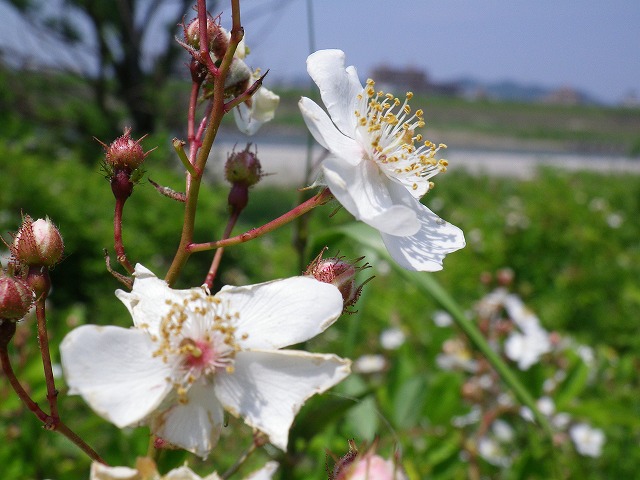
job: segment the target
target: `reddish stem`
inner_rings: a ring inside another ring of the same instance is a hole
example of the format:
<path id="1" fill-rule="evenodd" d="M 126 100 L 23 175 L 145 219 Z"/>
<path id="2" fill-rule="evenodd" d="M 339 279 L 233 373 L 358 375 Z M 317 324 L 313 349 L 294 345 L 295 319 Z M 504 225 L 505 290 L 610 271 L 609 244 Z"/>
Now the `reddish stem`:
<path id="1" fill-rule="evenodd" d="M 218 248 L 215 254 L 210 268 L 206 278 L 205 283 L 211 291 L 212 287 L 224 252 L 224 248 Z M 236 210 L 231 214 L 223 235 L 222 239 L 228 239 L 239 217 L 240 212 Z"/>
<path id="2" fill-rule="evenodd" d="M 126 257 L 122 236 L 122 219 L 124 204 L 126 199 L 117 196 L 114 213 L 114 246 L 118 262 L 131 274 L 134 272 L 134 268 Z"/>
<path id="3" fill-rule="evenodd" d="M 0 362 L 3 371 L 13 389 L 21 400 L 36 416 L 44 425 L 45 429 L 57 431 L 69 439 L 93 460 L 105 464 L 107 463 L 87 444 L 74 432 L 59 419 L 54 419 L 53 416 L 46 414 L 31 398 L 21 385 L 16 376 L 11 365 L 9 356 L 6 348 L 0 348 Z"/>
<path id="4" fill-rule="evenodd" d="M 60 421 L 57 404 L 57 398 L 58 392 L 56 388 L 52 368 L 49 346 L 48 334 L 46 326 L 45 296 L 41 296 L 36 303 L 36 310 L 38 337 L 38 341 L 43 365 L 44 373 L 47 389 L 47 399 L 50 407 L 51 417 L 53 421 L 54 428 Z"/>
<path id="5" fill-rule="evenodd" d="M 237 236 L 212 242 L 197 244 L 192 243 L 188 247 L 189 253 L 204 251 L 240 244 L 261 236 L 274 230 L 288 223 L 318 206 L 323 205 L 333 198 L 333 196 L 327 187 L 325 189 L 310 199 L 283 215 L 260 227 L 249 230 L 249 231 Z"/>

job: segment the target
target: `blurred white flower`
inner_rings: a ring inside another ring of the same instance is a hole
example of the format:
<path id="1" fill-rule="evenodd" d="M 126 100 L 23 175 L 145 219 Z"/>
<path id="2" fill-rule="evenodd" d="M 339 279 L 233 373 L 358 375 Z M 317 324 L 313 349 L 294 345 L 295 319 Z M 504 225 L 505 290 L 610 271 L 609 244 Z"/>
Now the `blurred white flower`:
<path id="1" fill-rule="evenodd" d="M 405 343 L 406 337 L 402 330 L 398 328 L 394 327 L 395 328 L 390 328 L 383 331 L 380 336 L 380 343 L 383 348 L 389 350 L 396 350 Z"/>
<path id="2" fill-rule="evenodd" d="M 507 443 L 512 441 L 515 435 L 514 431 L 510 424 L 505 421 L 501 419 L 496 419 L 492 424 L 491 428 L 494 435 L 496 439 L 503 443 Z"/>
<path id="3" fill-rule="evenodd" d="M 605 440 L 605 435 L 601 429 L 593 428 L 589 425 L 584 423 L 579 423 L 570 428 L 569 433 L 578 453 L 584 456 L 597 457 L 601 455 L 602 450 Z"/>
<path id="4" fill-rule="evenodd" d="M 533 365 L 538 362 L 543 355 L 551 351 L 551 342 L 548 334 L 540 324 L 538 319 L 523 303 L 517 295 L 511 294 L 504 299 L 504 306 L 509 316 L 513 321 L 519 330 L 511 333 L 505 342 L 504 347 L 506 356 L 510 359 L 518 363 L 518 367 L 522 370 L 527 370 Z"/>
<path id="5" fill-rule="evenodd" d="M 548 417 L 552 415 L 555 411 L 555 404 L 552 398 L 547 396 L 543 396 L 537 400 L 536 405 L 539 411 L 544 415 Z"/>
<path id="6" fill-rule="evenodd" d="M 445 327 L 450 327 L 453 323 L 453 319 L 447 311 L 439 310 L 433 313 L 433 320 L 436 326 L 444 328 Z"/>
<path id="7" fill-rule="evenodd" d="M 343 206 L 354 216 L 379 231 L 390 254 L 401 266 L 409 270 L 428 271 L 441 270 L 444 256 L 465 246 L 463 231 L 441 219 L 418 201 L 431 187 L 430 178 L 446 169 L 447 162 L 434 158 L 440 147 L 425 141 L 415 130 L 424 126 L 422 110 L 411 111 L 408 100 L 412 95 L 408 94 L 404 103 L 390 94 L 376 92 L 373 81 L 368 80 L 364 89 L 353 66 L 345 68 L 345 54 L 339 50 L 319 50 L 307 58 L 308 72 L 317 85 L 329 115 L 310 99 L 303 97 L 298 103 L 304 119 L 314 138 L 331 153 L 321 164 L 322 181 Z"/>
<path id="8" fill-rule="evenodd" d="M 622 226 L 624 219 L 622 215 L 619 213 L 615 212 L 608 215 L 607 214 L 606 221 L 607 223 L 610 228 L 616 229 Z"/>
<path id="9" fill-rule="evenodd" d="M 359 373 L 367 374 L 372 373 L 377 373 L 383 371 L 386 367 L 387 363 L 385 358 L 383 355 L 375 354 L 367 354 L 358 358 L 353 364 L 352 368 L 354 372 Z"/>
<path id="10" fill-rule="evenodd" d="M 185 465 L 172 470 L 166 474 L 161 476 L 158 472 L 154 461 L 146 457 L 136 459 L 136 469 L 122 466 L 111 467 L 94 461 L 91 466 L 90 476 L 90 480 L 221 480 L 221 477 L 215 472 L 202 478 Z M 267 463 L 264 467 L 250 474 L 245 480 L 271 480 L 278 467 L 278 463 L 273 461 Z"/>
<path id="11" fill-rule="evenodd" d="M 148 424 L 155 435 L 170 443 L 205 457 L 216 444 L 224 422 L 223 409 L 243 418 L 247 424 L 265 433 L 276 447 L 286 451 L 289 429 L 297 412 L 309 397 L 329 389 L 348 375 L 350 362 L 335 356 L 280 349 L 309 339 L 322 332 L 336 320 L 342 311 L 342 297 L 335 287 L 304 276 L 244 287 L 226 287 L 213 297 L 201 288 L 174 290 L 144 267 L 137 264 L 133 292 L 116 291 L 117 295 L 131 313 L 135 328 L 128 329 L 112 326 L 85 325 L 75 329 L 65 337 L 61 345 L 62 364 L 70 394 L 80 394 L 96 412 L 119 427 Z"/>
<path id="12" fill-rule="evenodd" d="M 463 341 L 457 338 L 447 340 L 443 344 L 443 352 L 436 357 L 436 362 L 441 369 L 446 370 L 462 370 L 473 373 L 473 372 L 477 371 L 477 363 L 473 358 L 472 353 Z"/>
<path id="13" fill-rule="evenodd" d="M 490 464 L 500 467 L 505 468 L 510 466 L 512 462 L 511 458 L 507 454 L 504 447 L 495 438 L 484 436 L 479 439 L 477 447 L 479 455 Z"/>
<path id="14" fill-rule="evenodd" d="M 263 124 L 273 119 L 277 108 L 279 104 L 280 97 L 276 94 L 262 86 L 261 86 L 252 97 L 251 99 L 237 106 L 233 111 L 237 127 L 242 132 L 248 135 L 254 135 Z M 251 84 L 260 78 L 260 71 L 258 70 L 251 74 L 249 81 Z"/>
<path id="15" fill-rule="evenodd" d="M 551 420 L 553 426 L 559 430 L 565 430 L 571 421 L 571 417 L 568 413 L 560 412 L 553 416 Z"/>

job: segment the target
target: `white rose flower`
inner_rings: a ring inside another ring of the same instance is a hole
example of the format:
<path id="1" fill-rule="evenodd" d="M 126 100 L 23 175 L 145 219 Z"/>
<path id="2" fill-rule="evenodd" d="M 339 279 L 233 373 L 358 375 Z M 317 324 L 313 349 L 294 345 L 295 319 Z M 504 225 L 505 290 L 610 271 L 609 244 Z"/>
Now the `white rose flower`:
<path id="1" fill-rule="evenodd" d="M 116 291 L 116 295 L 128 308 L 133 318 L 134 328 L 88 325 L 77 328 L 67 335 L 61 345 L 62 364 L 70 394 L 80 394 L 96 412 L 120 428 L 148 423 L 153 433 L 170 443 L 205 457 L 217 443 L 223 424 L 223 410 L 244 418 L 245 423 L 265 433 L 276 447 L 286 451 L 289 431 L 295 415 L 307 399 L 332 387 L 349 374 L 350 362 L 333 355 L 279 349 L 311 339 L 332 324 L 342 312 L 342 297 L 336 287 L 305 277 L 297 277 L 244 287 L 226 287 L 213 297 L 201 288 L 174 290 L 141 265 L 136 265 L 133 292 Z"/>
<path id="2" fill-rule="evenodd" d="M 414 130 L 424 126 L 423 111 L 412 112 L 407 100 L 403 103 L 392 95 L 376 91 L 370 79 L 364 89 L 353 66 L 345 68 L 345 54 L 339 50 L 321 50 L 309 56 L 307 62 L 308 72 L 317 85 L 329 115 L 310 99 L 303 96 L 299 103 L 305 122 L 315 139 L 331 153 L 321 164 L 322 180 L 345 208 L 358 219 L 378 230 L 391 256 L 403 267 L 410 270 L 425 271 L 441 270 L 444 256 L 465 246 L 462 230 L 442 220 L 419 201 L 432 185 L 429 178 L 446 169 L 447 161 L 434 159 L 440 147 L 422 139 Z"/>

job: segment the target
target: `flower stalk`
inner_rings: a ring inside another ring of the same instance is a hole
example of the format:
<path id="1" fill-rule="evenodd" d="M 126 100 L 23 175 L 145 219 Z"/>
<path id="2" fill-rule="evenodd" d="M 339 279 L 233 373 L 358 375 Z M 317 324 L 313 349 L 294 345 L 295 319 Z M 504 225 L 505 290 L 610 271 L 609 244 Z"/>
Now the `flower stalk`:
<path id="1" fill-rule="evenodd" d="M 196 244 L 191 244 L 188 248 L 191 253 L 210 250 L 240 244 L 252 240 L 283 226 L 318 206 L 323 205 L 334 198 L 328 188 L 326 188 L 310 199 L 283 215 L 260 227 L 252 229 L 244 233 L 237 236 L 212 242 Z"/>

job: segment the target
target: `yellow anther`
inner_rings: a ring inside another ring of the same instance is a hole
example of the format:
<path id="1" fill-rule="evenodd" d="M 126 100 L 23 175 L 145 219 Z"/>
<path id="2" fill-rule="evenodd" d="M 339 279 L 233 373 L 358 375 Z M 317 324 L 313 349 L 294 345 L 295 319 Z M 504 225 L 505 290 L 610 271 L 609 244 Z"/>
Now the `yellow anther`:
<path id="1" fill-rule="evenodd" d="M 417 122 L 417 126 L 418 128 L 422 128 L 426 125 L 424 121 L 420 120 L 421 121 Z"/>
<path id="2" fill-rule="evenodd" d="M 445 167 L 447 167 L 449 165 L 447 160 L 445 159 L 441 159 L 439 162 L 439 164 Z"/>
<path id="3" fill-rule="evenodd" d="M 420 142 L 421 142 L 423 137 L 422 134 L 418 134 L 417 136 L 416 134 L 415 141 Z"/>
<path id="4" fill-rule="evenodd" d="M 413 183 L 412 188 L 413 190 L 417 190 L 418 189 L 418 185 L 415 183 Z"/>
<path id="5" fill-rule="evenodd" d="M 411 109 L 410 105 L 406 104 L 403 106 L 403 110 L 407 115 L 410 114 L 411 110 Z"/>
<path id="6" fill-rule="evenodd" d="M 447 145 L 443 143 L 440 143 L 439 146 L 439 148 L 446 149 L 447 147 Z"/>
<path id="7" fill-rule="evenodd" d="M 422 118 L 424 114 L 423 110 L 422 109 L 418 109 L 415 113 L 415 114 L 418 118 Z"/>
<path id="8" fill-rule="evenodd" d="M 435 187 L 435 183 L 433 181 L 429 181 L 429 190 L 433 189 Z"/>
<path id="9" fill-rule="evenodd" d="M 407 100 L 411 100 L 414 95 L 413 92 L 410 91 L 406 93 L 406 96 Z"/>
<path id="10" fill-rule="evenodd" d="M 390 100 L 394 98 L 393 94 L 389 93 L 387 93 L 386 92 L 385 97 Z"/>

